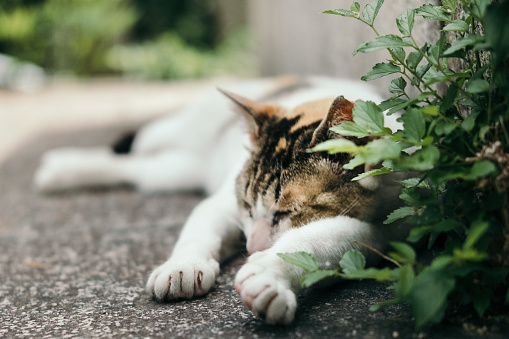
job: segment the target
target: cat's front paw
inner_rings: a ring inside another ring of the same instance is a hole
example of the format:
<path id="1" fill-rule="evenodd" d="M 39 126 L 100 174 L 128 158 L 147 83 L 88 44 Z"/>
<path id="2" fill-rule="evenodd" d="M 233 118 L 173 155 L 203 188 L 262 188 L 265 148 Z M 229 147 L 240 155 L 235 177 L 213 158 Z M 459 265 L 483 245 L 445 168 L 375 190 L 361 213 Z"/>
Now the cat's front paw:
<path id="1" fill-rule="evenodd" d="M 207 261 L 193 262 L 175 262 L 170 260 L 165 263 L 152 272 L 147 282 L 146 289 L 153 297 L 160 301 L 183 299 L 189 299 L 205 295 L 214 285 L 216 276 L 219 272 L 219 265 L 217 261 L 211 259 Z"/>
<path id="2" fill-rule="evenodd" d="M 257 260 L 252 260 L 243 266 L 237 274 L 235 281 L 235 287 L 237 292 L 247 307 L 252 311 L 254 315 L 263 319 L 270 324 L 280 324 L 285 325 L 291 323 L 294 318 L 297 303 L 295 294 L 290 287 L 290 281 L 286 279 L 277 266 L 272 266 L 272 260 L 268 259 L 266 255 L 260 255 Z M 253 257 L 257 256 L 256 253 Z"/>

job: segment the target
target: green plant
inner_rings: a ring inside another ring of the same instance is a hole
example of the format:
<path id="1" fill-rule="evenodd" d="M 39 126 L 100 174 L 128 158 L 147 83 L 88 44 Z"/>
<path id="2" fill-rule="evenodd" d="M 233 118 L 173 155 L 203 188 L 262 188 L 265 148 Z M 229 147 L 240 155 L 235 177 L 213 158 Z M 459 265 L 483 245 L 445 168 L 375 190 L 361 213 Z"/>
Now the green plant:
<path id="1" fill-rule="evenodd" d="M 228 74 L 249 75 L 248 71 L 253 69 L 252 64 L 252 57 L 248 54 L 246 32 L 239 31 L 227 37 L 215 50 L 200 50 L 189 45 L 174 33 L 166 33 L 154 40 L 138 44 L 121 45 L 115 46 L 107 53 L 107 64 L 113 69 L 121 72 L 122 74 L 137 78 L 159 80 L 189 78 L 195 78 Z"/>
<path id="2" fill-rule="evenodd" d="M 282 258 L 305 269 L 307 273 L 300 282 L 306 287 L 328 276 L 336 275 L 351 280 L 368 278 L 392 282 L 396 299 L 372 306 L 374 310 L 385 305 L 402 302 L 411 304 L 417 327 L 442 321 L 448 305 L 471 305 L 481 317 L 495 300 L 509 303 L 509 93 L 509 1 L 465 0 L 442 0 L 442 7 L 426 4 L 416 9 L 407 9 L 398 17 L 396 23 L 401 35 L 380 35 L 373 24 L 384 0 L 374 0 L 363 8 L 355 1 L 349 10 L 339 9 L 324 12 L 359 20 L 372 28 L 376 35 L 375 39 L 358 45 L 353 55 L 387 48 L 390 57 L 386 62 L 378 63 L 361 79 L 367 81 L 390 75 L 396 75 L 388 89 L 393 96 L 378 105 L 372 102 L 355 102 L 353 120 L 331 129 L 341 135 L 383 137 L 360 147 L 342 138 L 328 140 L 310 151 L 344 152 L 356 155 L 344 168 L 351 169 L 363 164 L 375 165 L 382 162 L 381 167 L 360 175 L 355 179 L 401 171 L 416 172 L 416 177 L 402 181 L 400 198 L 407 205 L 394 211 L 387 217 L 386 224 L 402 219 L 414 226 L 407 240 L 414 243 L 426 237 L 428 247 L 434 254 L 430 263 L 420 262 L 414 249 L 408 243 L 390 243 L 395 250 L 383 256 L 394 264 L 395 268 L 365 268 L 364 256 L 356 250 L 346 253 L 341 260 L 339 270 L 320 270 L 316 259 L 305 253 L 281 254 Z M 444 26 L 436 43 L 418 46 L 412 34 L 415 16 L 443 22 Z M 383 127 L 384 114 L 400 112 L 403 129 L 395 132 Z M 458 38 L 449 45 L 447 41 L 447 32 L 455 32 Z M 459 59 L 465 67 L 454 71 L 450 65 Z M 467 15 L 458 18 L 456 12 L 459 4 Z M 410 86 L 417 90 L 417 96 L 412 96 L 408 90 Z M 412 147 L 419 147 L 414 153 L 404 152 Z"/>
<path id="3" fill-rule="evenodd" d="M 83 76 L 121 74 L 154 80 L 232 74 L 245 74 L 251 67 L 251 57 L 246 53 L 248 40 L 245 31 L 227 35 L 220 32 L 220 12 L 213 1 L 189 0 L 158 1 L 134 0 L 1 0 L 0 5 L 0 53 L 7 54 L 20 60 L 34 63 L 42 67 L 50 74 L 73 74 Z"/>
<path id="4" fill-rule="evenodd" d="M 137 15 L 129 1 L 125 0 L 97 1 L 93 0 L 48 0 L 43 3 L 31 6 L 16 6 L 3 10 L 0 6 L 0 47 L 2 52 L 12 55 L 22 60 L 36 63 L 51 72 L 70 72 L 81 75 L 112 72 L 110 68 L 105 64 L 105 55 L 112 44 L 120 42 L 126 35 L 134 23 Z"/>

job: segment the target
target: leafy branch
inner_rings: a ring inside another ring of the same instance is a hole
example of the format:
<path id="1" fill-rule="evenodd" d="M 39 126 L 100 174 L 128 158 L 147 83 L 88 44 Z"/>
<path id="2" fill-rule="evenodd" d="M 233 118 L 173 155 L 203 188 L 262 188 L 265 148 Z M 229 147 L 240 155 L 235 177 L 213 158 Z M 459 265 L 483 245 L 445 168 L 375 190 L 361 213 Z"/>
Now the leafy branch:
<path id="1" fill-rule="evenodd" d="M 413 225 L 407 241 L 411 243 L 425 240 L 435 256 L 431 262 L 420 262 L 413 248 L 405 243 L 390 243 L 395 251 L 379 255 L 393 263 L 394 268 L 366 268 L 364 256 L 356 250 L 345 253 L 335 269 L 322 270 L 315 258 L 306 253 L 280 254 L 283 259 L 302 268 L 307 272 L 300 282 L 306 288 L 324 278 L 333 276 L 345 279 L 372 279 L 391 282 L 395 293 L 395 299 L 373 306 L 373 310 L 390 304 L 403 302 L 411 305 L 417 327 L 442 320 L 449 306 L 471 304 L 481 317 L 505 290 L 505 303 L 509 304 L 509 103 L 509 41 L 504 33 L 509 31 L 509 0 L 493 4 L 488 0 L 443 0 L 442 6 L 424 5 L 415 9 L 406 9 L 395 21 L 401 35 L 381 35 L 374 23 L 384 0 L 374 0 L 362 9 L 358 2 L 353 2 L 349 10 L 337 9 L 323 12 L 358 20 L 370 27 L 376 36 L 373 40 L 361 43 L 352 54 L 387 49 L 390 59 L 376 64 L 361 80 L 369 81 L 388 76 L 396 76 L 390 83 L 388 90 L 392 97 L 380 103 L 357 101 L 353 109 L 353 121 L 343 123 L 330 129 L 341 136 L 377 137 L 363 147 L 343 138 L 327 140 L 313 148 L 309 152 L 349 153 L 355 156 L 344 168 L 348 170 L 364 164 L 378 167 L 360 175 L 352 180 L 400 171 L 417 172 L 416 177 L 401 181 L 400 199 L 406 204 L 389 214 L 384 225 L 400 220 Z M 412 33 L 416 15 L 424 19 L 443 22 L 443 28 L 437 41 L 419 47 Z M 384 114 L 400 114 L 401 129 L 392 131 L 384 126 Z M 450 64 L 459 59 L 465 65 L 461 71 L 452 71 Z M 455 15 L 459 3 L 467 14 L 460 19 Z M 446 42 L 447 33 L 455 33 L 459 37 L 450 44 Z M 418 95 L 414 98 L 406 86 L 417 88 Z M 487 56 L 485 64 L 481 63 L 481 55 Z M 411 147 L 417 148 L 416 152 L 409 152 Z M 369 250 L 377 250 L 358 243 Z"/>

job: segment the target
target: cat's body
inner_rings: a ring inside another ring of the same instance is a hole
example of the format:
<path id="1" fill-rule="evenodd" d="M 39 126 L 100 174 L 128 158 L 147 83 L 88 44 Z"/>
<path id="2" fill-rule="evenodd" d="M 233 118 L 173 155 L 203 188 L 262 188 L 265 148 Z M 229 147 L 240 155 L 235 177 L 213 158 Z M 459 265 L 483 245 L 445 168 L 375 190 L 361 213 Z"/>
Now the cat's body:
<path id="1" fill-rule="evenodd" d="M 304 271 L 283 261 L 277 254 L 303 251 L 313 254 L 321 264 L 335 266 L 343 253 L 353 248 L 361 250 L 371 262 L 376 261 L 372 253 L 353 242 L 359 241 L 382 251 L 389 240 L 398 240 L 407 233 L 396 226 L 379 226 L 385 217 L 398 203 L 398 185 L 389 177 L 352 182 L 352 178 L 362 170 L 345 171 L 342 167 L 350 158 L 345 154 L 331 156 L 321 153 L 307 153 L 307 149 L 333 136 L 328 127 L 351 119 L 352 103 L 338 95 L 354 100 L 358 99 L 380 101 L 378 95 L 369 87 L 353 82 L 323 78 L 260 80 L 231 85 L 224 93 L 231 101 L 216 93 L 193 104 L 178 114 L 154 122 L 139 131 L 129 155 L 115 155 L 105 147 L 85 150 L 75 149 L 56 150 L 47 154 L 35 177 L 35 184 L 42 192 L 89 186 L 129 183 L 144 191 L 196 189 L 205 189 L 210 195 L 194 209 L 186 223 L 169 259 L 152 273 L 147 284 L 147 291 L 160 301 L 205 295 L 214 284 L 221 261 L 236 253 L 243 233 L 247 239 L 248 261 L 237 274 L 235 286 L 244 303 L 258 316 L 270 323 L 289 323 L 293 319 L 296 306 L 296 294 L 300 289 L 299 280 Z M 253 102 L 243 96 L 263 100 Z M 232 100 L 240 113 L 232 110 Z M 361 145 L 367 140 L 356 140 Z M 394 121 L 389 127 L 396 128 Z"/>

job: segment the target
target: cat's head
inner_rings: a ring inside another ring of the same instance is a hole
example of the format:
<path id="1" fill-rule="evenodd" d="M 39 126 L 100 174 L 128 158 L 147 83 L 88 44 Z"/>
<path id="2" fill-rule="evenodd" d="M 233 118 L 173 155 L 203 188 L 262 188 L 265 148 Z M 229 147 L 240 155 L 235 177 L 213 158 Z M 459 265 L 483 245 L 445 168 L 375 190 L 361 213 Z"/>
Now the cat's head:
<path id="1" fill-rule="evenodd" d="M 326 152 L 310 153 L 306 151 L 321 142 L 338 135 L 328 129 L 343 122 L 352 120 L 353 103 L 342 97 L 325 99 L 308 102 L 292 109 L 273 104 L 257 102 L 228 92 L 224 92 L 238 107 L 247 121 L 253 145 L 251 155 L 237 179 L 236 191 L 249 254 L 269 248 L 280 235 L 291 228 L 300 227 L 313 221 L 343 215 L 363 219 L 364 212 L 371 202 L 374 195 L 372 189 L 350 180 L 365 169 L 344 170 L 342 166 L 350 161 L 351 155 L 343 153 L 329 156 Z M 368 140 L 351 138 L 356 144 L 365 144 Z"/>

